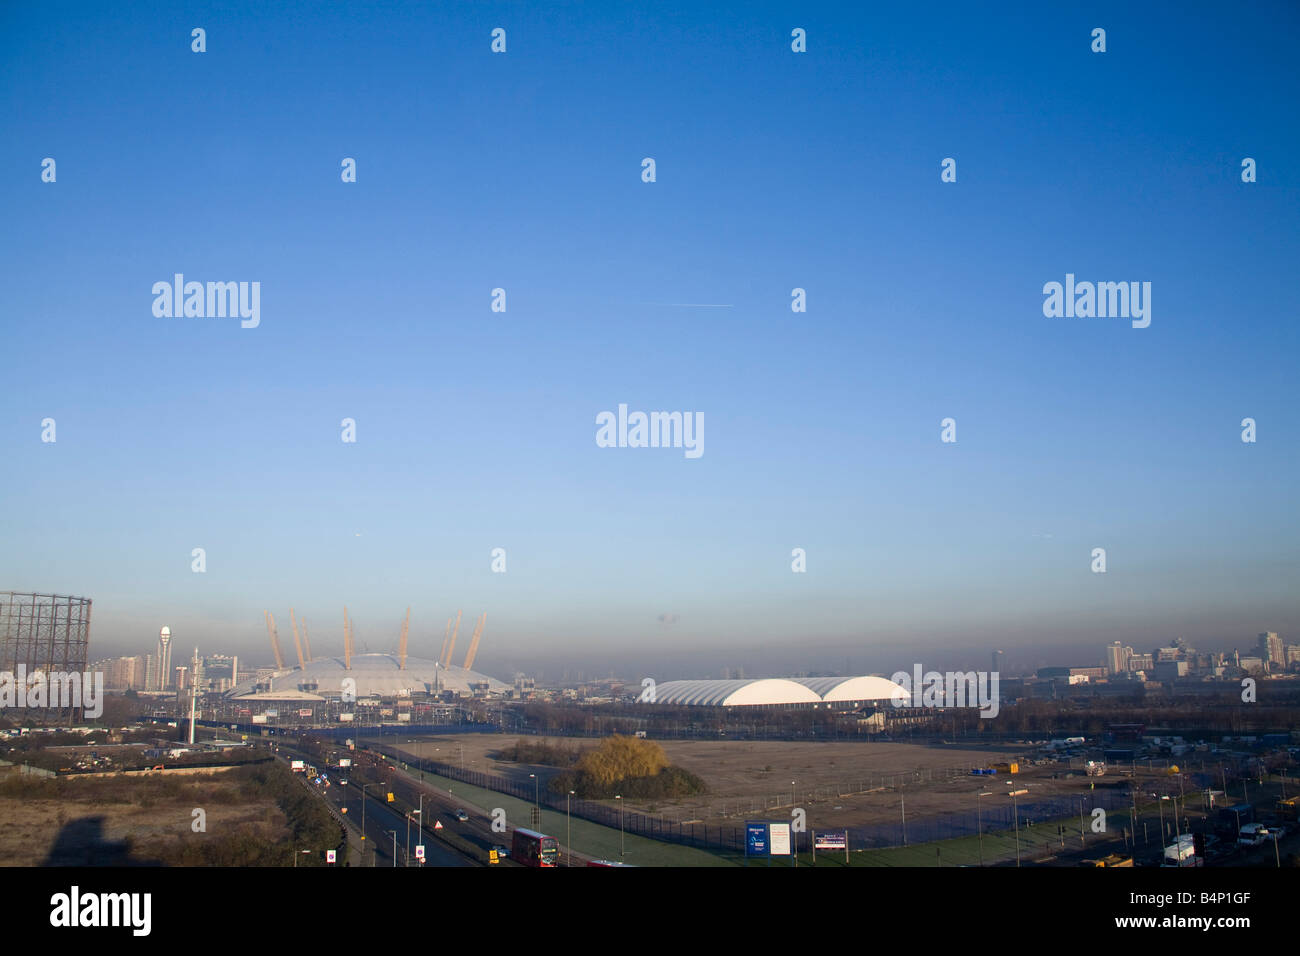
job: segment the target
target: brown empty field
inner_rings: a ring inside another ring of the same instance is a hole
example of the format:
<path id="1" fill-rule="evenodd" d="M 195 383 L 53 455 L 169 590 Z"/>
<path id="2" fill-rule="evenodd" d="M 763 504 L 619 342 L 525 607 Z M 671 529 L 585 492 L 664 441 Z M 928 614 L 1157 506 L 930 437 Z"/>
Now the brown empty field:
<path id="1" fill-rule="evenodd" d="M 660 740 L 660 744 L 672 762 L 706 780 L 710 793 L 678 801 L 628 802 L 627 810 L 653 814 L 674 822 L 731 823 L 763 812 L 788 814 L 793 806 L 804 807 L 820 828 L 866 825 L 900 820 L 904 798 L 908 820 L 959 812 L 976 812 L 977 794 L 992 791 L 998 797 L 984 797 L 985 805 L 1014 789 L 1030 789 L 1029 799 L 1088 792 L 1090 781 L 1077 769 L 1072 775 L 1060 764 L 1034 767 L 1022 762 L 1022 774 L 979 777 L 970 775 L 970 769 L 1031 755 L 1034 749 L 1021 746 L 994 747 L 934 746 L 901 743 Z M 479 771 L 485 771 L 526 783 L 535 771 L 544 781 L 555 769 L 500 760 L 493 755 L 516 740 L 544 740 L 561 747 L 587 748 L 596 745 L 591 739 L 517 737 L 509 735 L 469 735 L 399 744 L 408 753 Z"/>
<path id="2" fill-rule="evenodd" d="M 176 858 L 188 844 L 223 838 L 241 829 L 251 838 L 276 844 L 289 836 L 285 817 L 271 796 L 250 799 L 232 782 L 222 781 L 223 773 L 202 779 L 177 780 L 158 777 L 107 777 L 83 779 L 49 780 L 11 776 L 0 782 L 0 864 L 14 866 L 156 865 Z M 206 812 L 206 832 L 194 832 L 191 827 L 196 806 Z"/>

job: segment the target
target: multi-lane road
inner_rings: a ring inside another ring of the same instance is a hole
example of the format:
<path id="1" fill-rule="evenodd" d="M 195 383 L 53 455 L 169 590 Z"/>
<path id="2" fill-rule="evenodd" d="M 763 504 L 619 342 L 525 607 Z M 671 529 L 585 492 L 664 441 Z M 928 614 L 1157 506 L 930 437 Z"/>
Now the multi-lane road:
<path id="1" fill-rule="evenodd" d="M 483 865 L 487 862 L 490 843 L 476 854 L 474 842 L 458 839 L 460 833 L 448 832 L 444 838 L 437 831 L 420 833 L 418 815 L 409 821 L 404 812 L 386 800 L 389 791 L 405 805 L 419 806 L 419 792 L 400 773 L 385 773 L 386 765 L 367 760 L 366 765 L 353 768 L 365 774 L 365 785 L 332 769 L 326 771 L 331 786 L 311 784 L 312 788 L 347 822 L 349 833 L 349 862 L 354 866 L 420 866 L 414 848 L 422 842 L 425 847 L 425 865 L 442 867 Z M 441 821 L 444 829 L 470 827 L 459 823 L 429 795 L 438 793 L 428 787 L 424 800 L 430 830 L 436 820 Z M 318 759 L 282 742 L 279 746 L 279 756 L 285 760 L 302 759 L 312 766 Z M 365 840 L 361 839 L 363 823 Z"/>

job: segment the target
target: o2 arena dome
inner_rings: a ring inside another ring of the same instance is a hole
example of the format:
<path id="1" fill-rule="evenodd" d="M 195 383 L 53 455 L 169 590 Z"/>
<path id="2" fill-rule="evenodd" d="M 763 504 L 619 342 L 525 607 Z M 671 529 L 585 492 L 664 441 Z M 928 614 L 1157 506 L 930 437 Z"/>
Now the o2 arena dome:
<path id="1" fill-rule="evenodd" d="M 407 656 L 404 669 L 396 654 L 353 654 L 348 668 L 343 657 L 322 658 L 306 662 L 304 666 L 278 670 L 268 677 L 243 681 L 226 694 L 227 698 L 271 700 L 340 700 L 347 690 L 358 699 L 437 695 L 447 692 L 460 696 L 504 693 L 511 686 L 489 676 L 457 665 L 442 665 L 437 661 Z M 345 683 L 349 678 L 356 683 L 350 685 Z"/>

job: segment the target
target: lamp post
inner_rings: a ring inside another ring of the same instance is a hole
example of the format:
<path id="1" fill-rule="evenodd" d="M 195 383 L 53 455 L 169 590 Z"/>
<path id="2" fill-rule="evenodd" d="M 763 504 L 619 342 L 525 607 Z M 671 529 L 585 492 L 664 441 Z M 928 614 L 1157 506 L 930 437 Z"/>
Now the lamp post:
<path id="1" fill-rule="evenodd" d="M 903 845 L 907 846 L 905 803 L 905 793 L 904 789 L 905 783 L 900 783 L 899 787 L 900 793 L 900 800 L 902 820 L 902 829 Z"/>
<path id="2" fill-rule="evenodd" d="M 397 832 L 395 829 L 390 831 L 384 831 L 391 834 L 393 839 L 393 848 L 392 852 L 393 866 L 395 869 L 397 865 L 396 858 L 396 838 Z"/>
<path id="3" fill-rule="evenodd" d="M 984 866 L 982 835 L 982 803 L 980 798 L 987 795 L 992 795 L 992 791 L 977 793 L 977 810 L 979 842 L 980 866 Z"/>
<path id="4" fill-rule="evenodd" d="M 293 855 L 294 863 L 294 868 L 297 868 L 297 856 L 300 854 L 310 854 L 312 850 L 306 849 L 296 851 Z"/>
<path id="5" fill-rule="evenodd" d="M 361 837 L 362 843 L 362 854 L 361 865 L 364 866 L 364 862 L 366 847 L 365 841 L 366 839 L 366 828 L 365 824 L 366 812 L 366 790 L 371 784 L 362 785 L 362 804 L 363 814 L 362 833 Z"/>
<path id="6" fill-rule="evenodd" d="M 1017 855 L 1017 867 L 1021 866 L 1020 845 L 1018 831 L 1018 804 L 1016 800 L 1017 796 L 1029 792 L 1024 789 L 1011 791 L 1010 795 L 1013 801 L 1013 815 L 1015 826 L 1016 845 Z"/>
<path id="7" fill-rule="evenodd" d="M 623 813 L 622 796 L 617 794 L 615 798 L 619 802 L 620 818 L 620 859 L 622 859 L 624 855 L 624 824 Z"/>
<path id="8" fill-rule="evenodd" d="M 576 794 L 574 790 L 570 790 L 566 795 L 566 829 L 567 833 L 566 840 L 566 866 L 571 867 L 572 863 L 571 858 L 571 797 Z"/>

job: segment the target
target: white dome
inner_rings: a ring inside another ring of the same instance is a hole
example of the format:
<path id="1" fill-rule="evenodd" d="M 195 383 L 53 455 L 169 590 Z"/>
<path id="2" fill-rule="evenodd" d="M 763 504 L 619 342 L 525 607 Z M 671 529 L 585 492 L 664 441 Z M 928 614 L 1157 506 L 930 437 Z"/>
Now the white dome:
<path id="1" fill-rule="evenodd" d="M 269 679 L 270 689 L 257 690 L 258 682 L 254 677 L 243 681 L 225 695 L 232 698 L 284 699 L 302 699 L 307 695 L 325 699 L 338 699 L 344 694 L 344 679 L 352 679 L 356 685 L 350 688 L 358 698 L 379 697 L 386 698 L 449 691 L 459 694 L 471 694 L 471 685 L 488 684 L 488 693 L 500 693 L 509 689 L 509 685 L 483 674 L 453 665 L 444 668 L 435 661 L 407 656 L 405 669 L 399 669 L 398 656 L 391 654 L 358 654 L 351 657 L 351 669 L 345 669 L 343 657 L 322 658 L 308 662 L 304 668 L 293 668 L 277 671 Z"/>

